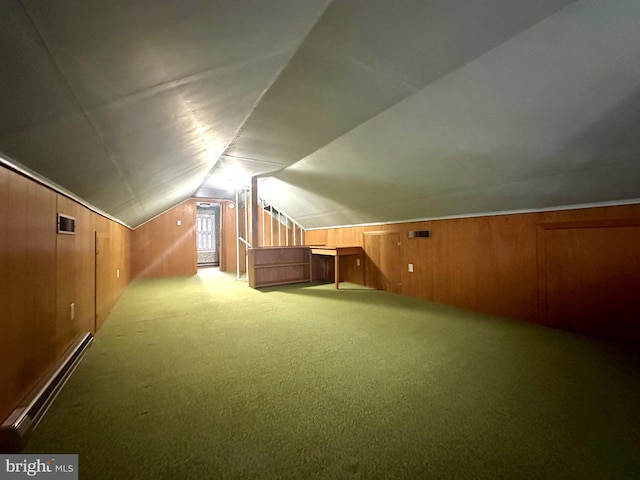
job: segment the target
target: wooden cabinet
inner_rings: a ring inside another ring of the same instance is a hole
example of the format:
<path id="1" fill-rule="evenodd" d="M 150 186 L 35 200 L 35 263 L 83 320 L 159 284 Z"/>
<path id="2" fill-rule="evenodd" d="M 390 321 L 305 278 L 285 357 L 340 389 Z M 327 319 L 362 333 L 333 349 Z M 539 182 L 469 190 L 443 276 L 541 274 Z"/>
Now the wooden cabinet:
<path id="1" fill-rule="evenodd" d="M 288 247 L 266 247 L 249 249 L 249 286 L 253 288 L 296 283 L 311 282 L 311 253 L 309 247 L 304 246 Z"/>

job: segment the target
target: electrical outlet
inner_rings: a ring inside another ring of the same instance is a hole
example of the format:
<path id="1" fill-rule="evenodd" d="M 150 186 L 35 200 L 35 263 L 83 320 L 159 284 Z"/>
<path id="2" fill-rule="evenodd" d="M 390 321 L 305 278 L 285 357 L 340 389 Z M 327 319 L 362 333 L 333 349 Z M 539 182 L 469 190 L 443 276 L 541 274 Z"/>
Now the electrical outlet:
<path id="1" fill-rule="evenodd" d="M 116 269 L 116 277 L 119 278 L 120 278 L 120 270 L 118 269 Z"/>
<path id="2" fill-rule="evenodd" d="M 408 271 L 411 273 L 413 273 L 414 269 L 414 265 L 411 263 L 409 263 L 408 266 Z"/>
<path id="3" fill-rule="evenodd" d="M 70 319 L 72 322 L 75 318 L 75 303 L 71 303 L 70 306 Z"/>
<path id="4" fill-rule="evenodd" d="M 361 263 L 359 258 L 357 258 L 356 261 L 356 266 L 360 266 Z"/>
<path id="5" fill-rule="evenodd" d="M 177 220 L 176 224 L 178 225 L 176 226 L 181 226 L 181 220 Z"/>

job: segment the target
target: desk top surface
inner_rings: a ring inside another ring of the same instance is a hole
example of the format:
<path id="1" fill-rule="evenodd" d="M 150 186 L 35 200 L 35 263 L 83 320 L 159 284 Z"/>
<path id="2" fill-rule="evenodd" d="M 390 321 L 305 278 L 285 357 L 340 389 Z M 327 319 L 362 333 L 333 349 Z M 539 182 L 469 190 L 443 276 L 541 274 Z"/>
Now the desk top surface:
<path id="1" fill-rule="evenodd" d="M 363 251 L 361 246 L 310 246 L 312 254 L 336 256 L 360 254 Z"/>

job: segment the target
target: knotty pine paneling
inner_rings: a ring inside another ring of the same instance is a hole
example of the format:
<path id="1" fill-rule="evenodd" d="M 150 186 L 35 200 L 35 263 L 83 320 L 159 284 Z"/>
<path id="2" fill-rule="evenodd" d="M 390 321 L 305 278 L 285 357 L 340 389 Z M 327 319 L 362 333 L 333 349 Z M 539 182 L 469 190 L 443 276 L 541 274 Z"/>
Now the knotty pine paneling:
<path id="1" fill-rule="evenodd" d="M 197 273 L 196 235 L 195 231 L 196 213 L 195 200 L 189 199 L 137 228 L 133 232 L 131 240 L 132 244 L 131 248 L 132 252 L 131 261 L 132 274 L 134 278 L 161 277 L 183 275 L 193 275 Z"/>
<path id="2" fill-rule="evenodd" d="M 633 290 L 640 267 L 637 257 L 635 234 L 623 227 L 626 219 L 640 219 L 640 205 L 632 205 L 492 216 L 316 230 L 306 232 L 306 243 L 342 246 L 359 245 L 365 247 L 362 233 L 374 231 L 394 231 L 400 233 L 402 292 L 400 293 L 482 312 L 605 336 L 638 340 L 637 327 L 627 316 L 637 315 L 631 299 L 640 297 L 639 290 Z M 608 313 L 621 319 L 622 325 L 612 322 L 596 324 L 600 320 L 589 319 L 580 306 L 582 296 L 590 295 L 584 279 L 590 277 L 607 278 L 598 295 L 592 295 L 593 309 L 601 311 L 606 304 L 613 305 Z M 617 228 L 608 228 L 591 236 L 586 230 L 566 238 L 556 231 L 540 235 L 541 225 L 563 222 L 598 222 L 613 221 Z M 577 278 L 578 295 L 570 301 L 547 300 L 548 292 L 564 292 Z M 540 238 L 546 241 L 551 255 L 548 265 L 540 268 Z M 431 237 L 408 239 L 408 230 L 431 230 Z M 628 280 L 622 283 L 612 280 L 619 276 Z M 408 263 L 413 263 L 414 273 L 408 272 Z M 604 243 L 613 247 L 603 254 Z M 583 255 L 577 260 L 568 261 L 573 255 Z M 615 261 L 606 261 L 610 255 L 616 255 Z M 379 275 L 388 276 L 383 267 Z"/>

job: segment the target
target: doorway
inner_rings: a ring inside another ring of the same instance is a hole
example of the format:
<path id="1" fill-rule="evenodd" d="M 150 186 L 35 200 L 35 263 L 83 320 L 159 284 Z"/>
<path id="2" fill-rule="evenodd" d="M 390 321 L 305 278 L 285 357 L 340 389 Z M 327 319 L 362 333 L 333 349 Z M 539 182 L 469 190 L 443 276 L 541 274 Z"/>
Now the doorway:
<path id="1" fill-rule="evenodd" d="M 219 266 L 220 224 L 220 204 L 207 202 L 197 202 L 196 219 L 196 235 L 197 261 L 198 267 L 213 266 Z"/>
<path id="2" fill-rule="evenodd" d="M 95 231 L 95 281 L 94 304 L 95 317 L 94 332 L 98 331 L 102 325 L 108 314 L 111 303 L 108 292 L 114 290 L 109 287 L 111 269 L 110 268 L 110 252 L 111 248 L 109 236 Z"/>
<path id="3" fill-rule="evenodd" d="M 401 293 L 401 273 L 400 269 L 401 257 L 401 245 L 399 232 L 368 232 L 364 233 L 364 249 L 367 254 L 367 258 L 365 262 L 365 271 L 366 285 L 381 290 L 397 293 Z"/>

